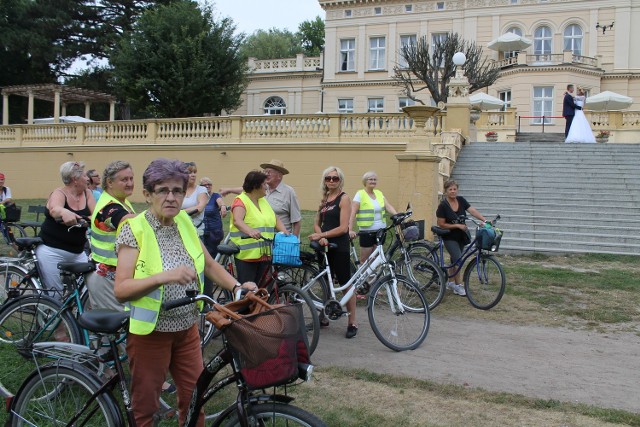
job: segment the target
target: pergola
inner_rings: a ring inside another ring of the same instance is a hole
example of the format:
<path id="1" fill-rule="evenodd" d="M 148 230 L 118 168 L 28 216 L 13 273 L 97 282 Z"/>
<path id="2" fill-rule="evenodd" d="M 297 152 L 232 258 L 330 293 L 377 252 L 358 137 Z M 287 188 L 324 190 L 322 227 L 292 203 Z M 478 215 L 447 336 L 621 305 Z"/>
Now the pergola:
<path id="1" fill-rule="evenodd" d="M 110 121 L 115 120 L 115 108 L 116 98 L 111 95 L 91 90 L 56 84 L 36 84 L 34 85 L 25 85 L 7 86 L 2 88 L 3 106 L 3 125 L 8 125 L 9 117 L 9 96 L 14 95 L 28 97 L 28 124 L 33 124 L 34 114 L 34 99 L 38 99 L 53 102 L 54 106 L 54 123 L 59 123 L 60 116 L 66 115 L 66 105 L 76 103 L 84 103 L 85 107 L 85 118 L 90 119 L 90 112 L 91 104 L 101 102 L 110 104 Z"/>

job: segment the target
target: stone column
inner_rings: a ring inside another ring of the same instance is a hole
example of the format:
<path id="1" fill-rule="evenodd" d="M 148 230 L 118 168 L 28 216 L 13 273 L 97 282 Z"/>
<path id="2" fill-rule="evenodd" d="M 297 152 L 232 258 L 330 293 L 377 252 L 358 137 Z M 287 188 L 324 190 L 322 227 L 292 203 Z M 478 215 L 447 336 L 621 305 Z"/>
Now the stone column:
<path id="1" fill-rule="evenodd" d="M 420 106 L 410 106 L 403 109 L 415 123 L 415 131 L 408 142 L 405 152 L 396 156 L 399 163 L 397 209 L 403 210 L 407 203 L 411 203 L 414 220 L 425 220 L 425 234 L 429 237 L 431 225 L 435 224 L 435 211 L 437 207 L 439 186 L 439 170 L 440 158 L 432 150 L 432 144 L 440 141 L 440 137 L 432 135 L 425 127 L 427 120 L 440 110 L 436 107 Z"/>
<path id="2" fill-rule="evenodd" d="M 448 88 L 447 105 L 447 114 L 446 119 L 447 131 L 458 131 L 462 134 L 466 141 L 469 141 L 470 129 L 470 110 L 471 108 L 469 98 L 469 83 L 463 71 L 461 66 L 458 66 L 454 77 L 450 80 Z"/>
<path id="3" fill-rule="evenodd" d="M 33 124 L 34 114 L 34 97 L 33 92 L 29 91 L 28 94 L 28 113 L 27 124 Z"/>
<path id="4" fill-rule="evenodd" d="M 109 110 L 109 119 L 110 121 L 114 121 L 115 119 L 115 101 L 110 101 Z"/>
<path id="5" fill-rule="evenodd" d="M 59 90 L 55 90 L 54 93 L 54 122 L 55 124 L 60 123 L 60 115 L 61 97 L 61 93 Z"/>
<path id="6" fill-rule="evenodd" d="M 4 125 L 8 125 L 9 119 L 9 95 L 5 94 L 3 94 L 3 113 L 2 124 Z"/>
<path id="7" fill-rule="evenodd" d="M 85 117 L 86 119 L 90 119 L 91 103 L 89 102 L 85 102 Z"/>

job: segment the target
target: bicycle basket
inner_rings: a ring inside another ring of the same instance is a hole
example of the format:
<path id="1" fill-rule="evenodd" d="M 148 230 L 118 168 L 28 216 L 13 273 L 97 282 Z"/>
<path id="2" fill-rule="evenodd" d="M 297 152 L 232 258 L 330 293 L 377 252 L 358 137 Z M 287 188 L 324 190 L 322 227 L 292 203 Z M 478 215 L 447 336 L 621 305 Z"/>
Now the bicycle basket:
<path id="1" fill-rule="evenodd" d="M 259 389 L 288 384 L 295 382 L 298 378 L 298 363 L 309 363 L 309 357 L 308 346 L 301 304 L 294 304 L 282 306 L 254 315 L 235 320 L 227 327 L 222 330 L 232 354 L 247 385 L 251 389 Z"/>
<path id="2" fill-rule="evenodd" d="M 300 243 L 297 236 L 293 235 L 286 235 L 282 233 L 279 233 L 275 235 L 273 246 L 272 257 L 273 264 L 276 264 L 290 266 L 299 266 L 303 263 L 300 258 Z"/>
<path id="3" fill-rule="evenodd" d="M 21 217 L 21 213 L 22 207 L 12 203 L 6 205 L 2 205 L 3 209 L 0 209 L 0 215 L 3 221 L 8 222 L 16 222 L 20 221 Z"/>
<path id="4" fill-rule="evenodd" d="M 475 243 L 478 248 L 484 250 L 489 250 L 493 252 L 497 252 L 498 250 L 503 233 L 501 229 L 495 228 L 479 228 L 476 233 Z"/>
<path id="5" fill-rule="evenodd" d="M 420 230 L 415 221 L 406 221 L 401 224 L 402 231 L 405 241 L 415 241 L 420 239 Z"/>

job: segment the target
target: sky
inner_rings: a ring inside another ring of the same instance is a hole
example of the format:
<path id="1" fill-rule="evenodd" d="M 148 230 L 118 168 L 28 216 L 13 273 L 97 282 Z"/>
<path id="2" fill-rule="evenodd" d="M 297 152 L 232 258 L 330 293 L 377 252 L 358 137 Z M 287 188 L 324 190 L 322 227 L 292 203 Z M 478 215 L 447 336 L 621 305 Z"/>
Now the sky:
<path id="1" fill-rule="evenodd" d="M 312 20 L 319 15 L 324 21 L 325 15 L 317 0 L 215 0 L 214 7 L 221 17 L 230 17 L 237 26 L 237 30 L 248 35 L 259 29 L 267 30 L 271 28 L 285 29 L 296 32 L 300 23 L 307 20 Z"/>

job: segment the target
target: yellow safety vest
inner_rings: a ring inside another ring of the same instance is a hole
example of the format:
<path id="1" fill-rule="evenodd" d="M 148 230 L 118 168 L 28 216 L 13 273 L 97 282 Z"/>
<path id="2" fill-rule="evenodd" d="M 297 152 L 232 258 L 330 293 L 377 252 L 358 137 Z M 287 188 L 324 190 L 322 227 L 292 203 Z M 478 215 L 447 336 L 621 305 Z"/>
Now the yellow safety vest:
<path id="1" fill-rule="evenodd" d="M 262 236 L 271 239 L 273 239 L 275 233 L 276 217 L 272 208 L 264 197 L 259 199 L 259 210 L 244 191 L 238 196 L 244 204 L 246 212 L 244 222 L 252 228 L 259 230 Z M 230 233 L 231 241 L 240 248 L 240 252 L 234 256 L 238 259 L 244 260 L 259 259 L 264 254 L 261 248 L 270 247 L 269 245 L 265 246 L 265 241 L 249 238 L 234 225 L 234 216 L 232 211 L 230 221 Z"/>
<path id="2" fill-rule="evenodd" d="M 91 219 L 91 236 L 90 240 L 91 248 L 91 255 L 94 261 L 113 266 L 117 266 L 117 256 L 115 252 L 115 246 L 117 231 L 105 231 L 98 228 L 95 223 L 98 213 L 107 205 L 113 203 L 121 205 L 123 204 L 105 191 L 101 195 L 95 206 Z M 127 199 L 124 203 L 130 212 L 135 212 L 133 207 Z"/>
<path id="3" fill-rule="evenodd" d="M 119 227 L 119 232 L 123 223 L 129 223 L 139 248 L 139 254 L 134 273 L 134 278 L 139 279 L 148 277 L 163 271 L 161 254 L 155 233 L 145 216 L 146 211 L 135 217 L 122 222 Z M 129 330 L 132 334 L 147 335 L 155 329 L 163 297 L 164 285 L 162 285 L 137 300 L 129 301 L 125 308 L 131 310 Z M 177 224 L 182 243 L 193 260 L 196 269 L 200 293 L 203 293 L 205 259 L 200 240 L 190 218 L 182 209 L 174 219 Z"/>
<path id="4" fill-rule="evenodd" d="M 365 190 L 359 190 L 357 194 L 360 194 L 360 206 L 358 211 L 356 214 L 356 221 L 358 228 L 363 228 L 370 227 L 374 222 L 374 208 L 373 201 Z M 381 211 L 382 221 L 385 222 L 386 211 L 384 207 L 384 197 L 381 191 L 374 189 L 373 191 L 375 196 L 381 207 Z"/>

